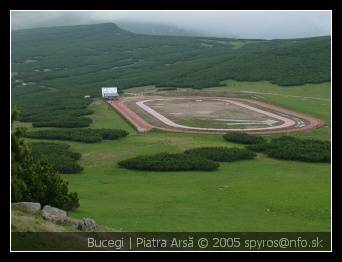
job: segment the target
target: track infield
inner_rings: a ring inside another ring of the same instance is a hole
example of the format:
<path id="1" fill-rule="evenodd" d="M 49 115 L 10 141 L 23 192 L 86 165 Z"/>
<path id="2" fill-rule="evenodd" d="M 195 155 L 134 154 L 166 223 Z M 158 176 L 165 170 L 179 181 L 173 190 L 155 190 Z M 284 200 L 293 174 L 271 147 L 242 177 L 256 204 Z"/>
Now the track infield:
<path id="1" fill-rule="evenodd" d="M 112 106 L 135 127 L 138 131 L 143 132 L 155 129 L 177 132 L 204 133 L 220 134 L 232 131 L 266 134 L 307 130 L 324 125 L 324 121 L 299 113 L 275 106 L 256 100 L 221 97 L 172 97 L 150 96 L 143 97 L 130 97 L 111 102 Z"/>

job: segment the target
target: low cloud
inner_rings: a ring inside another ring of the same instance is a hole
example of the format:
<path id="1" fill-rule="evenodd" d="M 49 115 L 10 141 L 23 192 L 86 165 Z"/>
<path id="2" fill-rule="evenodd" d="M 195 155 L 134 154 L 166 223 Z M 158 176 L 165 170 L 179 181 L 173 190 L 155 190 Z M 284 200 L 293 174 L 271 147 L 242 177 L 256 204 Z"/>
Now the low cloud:
<path id="1" fill-rule="evenodd" d="M 12 11 L 11 16 L 11 25 L 13 30 L 37 27 L 84 24 L 107 22 L 119 23 L 121 21 L 128 21 L 142 23 L 156 23 L 174 26 L 181 29 L 197 31 L 210 36 L 219 36 L 221 37 L 233 35 L 242 38 L 261 38 L 265 39 L 284 38 L 294 38 L 326 35 L 330 35 L 331 27 L 331 11 Z"/>

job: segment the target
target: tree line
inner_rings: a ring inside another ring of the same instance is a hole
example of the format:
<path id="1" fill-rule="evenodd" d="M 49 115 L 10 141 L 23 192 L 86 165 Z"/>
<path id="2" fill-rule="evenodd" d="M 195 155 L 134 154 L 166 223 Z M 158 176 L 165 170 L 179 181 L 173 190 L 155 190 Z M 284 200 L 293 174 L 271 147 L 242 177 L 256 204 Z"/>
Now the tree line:
<path id="1" fill-rule="evenodd" d="M 13 103 L 23 112 L 22 121 L 34 122 L 34 126 L 69 127 L 84 127 L 90 125 L 90 120 L 78 119 L 89 113 L 86 109 L 88 100 L 83 99 L 84 95 L 95 97 L 100 96 L 100 86 L 113 85 L 113 74 L 117 86 L 122 89 L 138 86 L 155 85 L 159 88 L 165 87 L 174 88 L 178 87 L 203 88 L 220 85 L 222 80 L 255 81 L 265 80 L 284 86 L 330 81 L 330 37 L 319 37 L 303 39 L 263 40 L 224 39 L 216 38 L 150 36 L 133 34 L 120 29 L 113 24 L 104 24 L 81 27 L 75 26 L 59 28 L 20 30 L 12 33 L 12 71 L 17 73 L 12 80 Z M 242 43 L 239 48 L 234 48 L 234 41 Z M 24 63 L 29 59 L 37 61 L 32 63 Z M 34 84 L 24 86 L 21 81 Z M 203 45 L 210 42 L 210 47 Z"/>
<path id="2" fill-rule="evenodd" d="M 314 162 L 331 162 L 331 145 L 330 141 L 324 141 L 312 139 L 303 139 L 285 135 L 279 137 L 268 139 L 264 137 L 256 135 L 240 132 L 230 132 L 223 135 L 223 138 L 228 141 L 237 143 L 246 144 L 246 149 L 252 151 L 263 153 L 272 158 L 280 159 L 297 161 Z"/>
<path id="3" fill-rule="evenodd" d="M 211 160 L 190 155 L 180 154 L 159 153 L 154 155 L 148 156 L 139 156 L 129 159 L 118 162 L 119 166 L 129 169 L 145 170 L 154 171 L 188 171 L 192 170 L 205 171 L 210 171 L 215 169 L 219 167 L 219 164 Z"/>
<path id="4" fill-rule="evenodd" d="M 11 202 L 18 202 L 24 201 L 33 202 L 38 202 L 44 205 L 49 205 L 66 210 L 71 210 L 80 206 L 77 192 L 69 192 L 68 184 L 62 177 L 58 175 L 52 166 L 46 162 L 34 159 L 32 152 L 28 144 L 22 139 L 25 131 L 23 128 L 15 128 L 11 134 Z M 17 119 L 18 115 L 17 111 L 13 111 L 12 116 L 12 122 Z"/>
<path id="5" fill-rule="evenodd" d="M 253 145 L 249 145 L 247 148 L 254 151 L 263 153 L 270 157 L 278 159 L 290 160 L 294 161 L 317 162 L 331 162 L 331 145 L 330 141 L 323 141 L 311 139 L 301 139 L 293 137 L 287 136 L 283 136 L 278 138 L 274 138 L 269 142 L 258 144 Z"/>
<path id="6" fill-rule="evenodd" d="M 241 160 L 253 159 L 256 155 L 255 153 L 246 149 L 221 147 L 202 147 L 200 148 L 195 148 L 184 151 L 184 153 L 172 154 L 166 153 L 164 152 L 153 155 L 144 156 L 144 155 L 125 160 L 118 162 L 119 166 L 129 169 L 147 170 L 154 171 L 178 171 L 197 170 L 208 171 L 213 170 L 219 167 L 219 162 L 231 162 Z"/>
<path id="7" fill-rule="evenodd" d="M 128 132 L 124 130 L 116 129 L 96 129 L 86 128 L 84 129 L 53 129 L 32 131 L 25 133 L 25 137 L 29 138 L 40 139 L 48 139 L 65 140 L 81 142 L 88 143 L 95 143 L 100 142 L 103 140 L 113 140 L 121 138 L 127 136 Z"/>

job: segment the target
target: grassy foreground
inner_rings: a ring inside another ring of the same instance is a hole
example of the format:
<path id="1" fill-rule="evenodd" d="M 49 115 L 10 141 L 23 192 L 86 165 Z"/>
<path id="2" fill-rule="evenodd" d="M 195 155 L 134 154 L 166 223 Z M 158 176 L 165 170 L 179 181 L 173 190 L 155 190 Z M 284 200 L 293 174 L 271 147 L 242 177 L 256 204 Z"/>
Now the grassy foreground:
<path id="1" fill-rule="evenodd" d="M 45 250 L 49 251 L 56 250 L 63 250 L 61 251 L 70 250 L 85 250 L 87 239 L 87 235 L 78 230 L 75 225 L 80 220 L 70 217 L 68 217 L 65 225 L 57 225 L 51 222 L 45 220 L 41 217 L 40 212 L 26 212 L 11 208 L 11 228 L 12 232 L 11 247 L 11 251 L 20 251 L 37 250 L 41 251 Z M 97 225 L 96 232 L 117 232 L 117 230 L 100 225 Z M 57 233 L 59 234 L 51 234 L 51 232 Z M 26 232 L 31 232 L 27 234 Z M 36 233 L 38 234 L 31 234 Z"/>
<path id="2" fill-rule="evenodd" d="M 204 172 L 150 172 L 126 170 L 117 166 L 118 161 L 143 154 L 152 154 L 160 152 L 181 152 L 186 149 L 205 146 L 242 146 L 226 142 L 221 136 L 155 132 L 139 134 L 111 108 L 102 102 L 97 101 L 89 107 L 94 111 L 92 128 L 121 128 L 129 131 L 130 135 L 120 140 L 89 144 L 70 142 L 71 149 L 82 153 L 81 163 L 84 167 L 84 171 L 78 175 L 63 176 L 69 181 L 71 190 L 79 193 L 81 208 L 69 214 L 78 218 L 87 216 L 94 218 L 99 224 L 125 231 L 330 231 L 330 164 L 308 163 L 274 160 L 259 154 L 256 160 L 250 160 L 232 163 L 222 163 L 218 171 Z M 326 133 L 321 134 L 318 128 L 316 136 L 326 138 Z"/>

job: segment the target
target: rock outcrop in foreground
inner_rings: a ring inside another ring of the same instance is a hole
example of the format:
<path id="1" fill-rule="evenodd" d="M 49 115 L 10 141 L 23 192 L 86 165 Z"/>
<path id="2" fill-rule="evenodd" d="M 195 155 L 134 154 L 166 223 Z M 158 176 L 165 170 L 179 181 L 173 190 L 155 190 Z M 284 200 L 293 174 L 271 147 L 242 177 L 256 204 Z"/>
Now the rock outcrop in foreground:
<path id="1" fill-rule="evenodd" d="M 71 227 L 80 231 L 93 232 L 97 230 L 97 226 L 95 221 L 90 218 L 83 218 L 80 220 L 76 220 L 67 216 L 67 212 L 61 209 L 47 205 L 45 205 L 41 210 L 41 204 L 33 202 L 19 202 L 11 204 L 12 209 L 24 212 L 24 214 L 31 213 L 35 213 L 40 212 L 40 217 L 49 222 L 58 225 Z M 25 218 L 28 218 L 25 214 Z"/>

